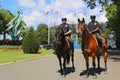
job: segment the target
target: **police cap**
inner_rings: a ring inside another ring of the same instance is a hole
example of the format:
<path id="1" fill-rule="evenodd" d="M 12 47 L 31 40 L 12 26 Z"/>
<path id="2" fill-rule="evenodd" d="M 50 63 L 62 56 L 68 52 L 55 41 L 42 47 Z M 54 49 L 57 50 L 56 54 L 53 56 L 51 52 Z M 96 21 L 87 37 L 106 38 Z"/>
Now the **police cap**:
<path id="1" fill-rule="evenodd" d="M 67 18 L 62 18 L 62 21 L 67 21 Z"/>
<path id="2" fill-rule="evenodd" d="M 95 15 L 91 15 L 90 17 L 91 19 L 95 19 L 97 17 Z"/>

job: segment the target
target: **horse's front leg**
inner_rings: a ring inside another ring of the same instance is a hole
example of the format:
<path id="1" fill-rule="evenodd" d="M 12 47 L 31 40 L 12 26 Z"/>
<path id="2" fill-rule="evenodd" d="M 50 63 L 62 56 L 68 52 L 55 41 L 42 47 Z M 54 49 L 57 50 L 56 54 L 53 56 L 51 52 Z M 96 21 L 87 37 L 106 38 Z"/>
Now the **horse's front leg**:
<path id="1" fill-rule="evenodd" d="M 89 77 L 89 61 L 88 56 L 84 55 L 84 56 L 86 63 L 86 69 L 87 73 L 86 74 L 86 78 Z"/>
<path id="2" fill-rule="evenodd" d="M 64 77 L 66 74 L 66 56 L 64 56 L 63 60 L 64 58 L 63 65 L 63 73 Z"/>
<path id="3" fill-rule="evenodd" d="M 61 57 L 59 56 L 57 56 L 59 61 L 60 71 L 61 75 L 63 75 L 62 66 Z"/>

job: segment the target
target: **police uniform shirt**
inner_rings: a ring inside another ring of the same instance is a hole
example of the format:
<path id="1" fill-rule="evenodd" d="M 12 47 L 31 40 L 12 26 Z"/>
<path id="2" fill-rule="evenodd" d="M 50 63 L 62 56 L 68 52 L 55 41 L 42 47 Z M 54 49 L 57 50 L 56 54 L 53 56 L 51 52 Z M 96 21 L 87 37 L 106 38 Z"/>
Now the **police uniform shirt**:
<path id="1" fill-rule="evenodd" d="M 70 30 L 73 30 L 70 28 L 72 27 L 68 25 L 70 24 L 64 23 L 60 25 L 60 27 L 64 32 L 65 33 Z M 70 34 L 69 33 L 69 35 L 70 35 Z"/>
<path id="2" fill-rule="evenodd" d="M 91 21 L 88 25 L 89 32 L 90 31 L 91 31 L 97 28 L 98 27 L 100 27 L 99 23 L 96 21 L 92 22 Z M 100 31 L 96 31 L 95 33 L 96 33 Z"/>

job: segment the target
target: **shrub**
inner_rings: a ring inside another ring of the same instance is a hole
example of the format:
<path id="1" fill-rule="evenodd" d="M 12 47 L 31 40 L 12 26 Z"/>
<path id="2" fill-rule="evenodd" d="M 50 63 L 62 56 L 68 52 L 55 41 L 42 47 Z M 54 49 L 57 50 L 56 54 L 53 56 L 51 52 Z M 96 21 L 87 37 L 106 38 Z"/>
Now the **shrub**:
<path id="1" fill-rule="evenodd" d="M 36 39 L 33 31 L 29 31 L 25 37 L 22 44 L 22 48 L 24 53 L 37 53 L 39 48 L 39 45 L 37 39 Z"/>

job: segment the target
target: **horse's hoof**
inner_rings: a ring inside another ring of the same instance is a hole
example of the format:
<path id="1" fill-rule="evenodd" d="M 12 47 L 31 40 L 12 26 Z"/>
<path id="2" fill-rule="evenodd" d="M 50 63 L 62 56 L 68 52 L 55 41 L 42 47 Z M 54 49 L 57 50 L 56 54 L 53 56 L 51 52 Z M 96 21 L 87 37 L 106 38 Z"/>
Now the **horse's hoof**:
<path id="1" fill-rule="evenodd" d="M 100 67 L 100 66 L 98 66 L 97 68 L 99 71 Z"/>
<path id="2" fill-rule="evenodd" d="M 97 75 L 95 75 L 94 74 L 93 79 L 97 79 Z"/>
<path id="3" fill-rule="evenodd" d="M 109 72 L 105 71 L 104 74 L 107 74 Z"/>
<path id="4" fill-rule="evenodd" d="M 72 70 L 72 72 L 75 72 L 75 67 L 73 67 Z"/>
<path id="5" fill-rule="evenodd" d="M 90 75 L 86 75 L 86 78 L 90 77 L 88 76 Z"/>
<path id="6" fill-rule="evenodd" d="M 66 77 L 66 74 L 63 74 L 62 76 L 61 74 L 62 78 L 64 78 Z"/>
<path id="7" fill-rule="evenodd" d="M 61 76 L 63 76 L 63 73 L 61 73 Z"/>

